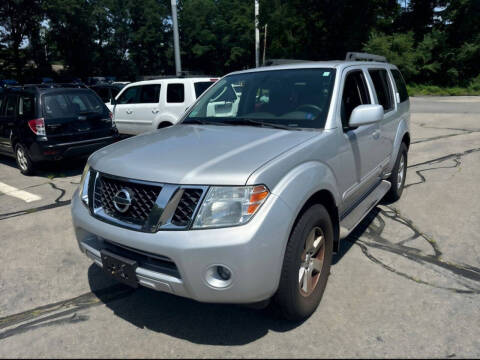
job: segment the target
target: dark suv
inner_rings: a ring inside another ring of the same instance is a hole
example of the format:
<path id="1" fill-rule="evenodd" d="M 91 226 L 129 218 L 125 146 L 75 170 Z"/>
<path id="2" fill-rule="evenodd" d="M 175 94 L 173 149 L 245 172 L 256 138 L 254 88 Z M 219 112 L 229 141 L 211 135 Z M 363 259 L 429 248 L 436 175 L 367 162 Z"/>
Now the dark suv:
<path id="1" fill-rule="evenodd" d="M 42 85 L 26 85 L 21 87 L 5 89 L 0 93 L 0 153 L 15 156 L 18 165 L 22 174 L 32 174 L 37 163 L 43 161 L 86 156 L 99 148 L 111 143 L 118 139 L 118 132 L 112 120 L 112 114 L 95 92 L 89 89 L 70 86 Z"/>

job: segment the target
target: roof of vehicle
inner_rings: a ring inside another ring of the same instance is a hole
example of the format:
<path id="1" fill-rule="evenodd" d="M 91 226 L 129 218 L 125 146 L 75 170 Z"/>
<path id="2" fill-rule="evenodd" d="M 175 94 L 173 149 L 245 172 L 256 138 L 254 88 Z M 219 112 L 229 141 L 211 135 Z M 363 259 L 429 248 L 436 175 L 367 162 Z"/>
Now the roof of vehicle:
<path id="1" fill-rule="evenodd" d="M 65 86 L 65 83 L 61 86 L 53 86 L 30 84 L 24 84 L 26 85 L 21 85 L 9 87 L 4 88 L 4 92 L 21 92 L 40 93 L 44 94 L 45 93 L 62 92 L 69 91 L 93 91 L 88 88 L 84 86 L 74 86 L 76 85 L 69 86 Z"/>
<path id="2" fill-rule="evenodd" d="M 129 83 L 126 87 L 128 86 L 129 87 L 137 85 L 159 84 L 164 83 L 183 83 L 192 82 L 207 81 L 211 81 L 213 78 L 216 82 L 216 80 L 220 78 L 221 77 L 215 76 L 200 76 L 196 77 L 168 77 L 149 80 L 145 80 L 136 82 Z"/>
<path id="3" fill-rule="evenodd" d="M 233 72 L 227 75 L 244 73 L 264 71 L 298 69 L 321 68 L 328 68 L 343 69 L 347 67 L 354 66 L 364 66 L 387 67 L 396 67 L 391 64 L 386 62 L 364 61 L 356 61 L 334 60 L 330 61 L 309 61 L 295 62 L 287 64 L 278 65 L 270 66 L 265 66 L 239 71 Z"/>

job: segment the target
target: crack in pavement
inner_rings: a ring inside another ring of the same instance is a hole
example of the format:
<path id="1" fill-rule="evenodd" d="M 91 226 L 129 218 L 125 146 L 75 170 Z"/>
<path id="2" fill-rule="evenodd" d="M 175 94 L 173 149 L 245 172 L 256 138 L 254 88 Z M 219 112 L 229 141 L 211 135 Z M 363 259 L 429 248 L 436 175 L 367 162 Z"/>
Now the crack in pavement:
<path id="1" fill-rule="evenodd" d="M 88 316 L 78 315 L 77 312 L 81 310 L 115 301 L 126 297 L 132 294 L 136 290 L 121 284 L 116 284 L 109 287 L 94 292 L 89 292 L 73 298 L 42 306 L 19 313 L 0 318 L 0 330 L 10 328 L 0 333 L 0 340 L 28 331 L 43 327 L 68 323 L 74 323 L 88 320 Z"/>
<path id="2" fill-rule="evenodd" d="M 474 129 L 452 128 L 446 128 L 430 126 L 426 126 L 423 124 L 419 124 L 419 127 L 425 128 L 427 129 L 446 130 L 460 131 L 463 133 L 453 134 L 449 134 L 441 135 L 429 138 L 419 139 L 411 142 L 411 144 L 415 144 L 433 141 L 447 138 L 452 137 L 471 134 L 476 133 L 480 133 L 480 129 Z"/>
<path id="3" fill-rule="evenodd" d="M 48 182 L 43 184 L 48 184 L 55 190 L 60 191 L 60 195 L 58 195 L 54 202 L 49 204 L 23 210 L 6 213 L 0 214 L 0 220 L 3 220 L 19 216 L 26 215 L 34 213 L 37 213 L 42 211 L 51 209 L 68 205 L 71 203 L 71 200 L 60 200 L 66 195 L 66 190 L 59 187 L 52 182 Z"/>
<path id="4" fill-rule="evenodd" d="M 442 253 L 438 245 L 434 239 L 423 232 L 420 231 L 413 221 L 401 215 L 399 210 L 393 207 L 386 206 L 388 210 L 375 208 L 357 228 L 347 240 L 359 246 L 363 253 L 369 260 L 398 275 L 418 283 L 459 293 L 474 294 L 480 294 L 480 268 L 465 264 L 457 264 L 442 259 Z M 457 287 L 444 286 L 436 284 L 431 281 L 419 279 L 386 263 L 371 253 L 372 249 L 382 250 L 396 256 L 400 256 L 417 264 L 424 267 L 427 265 L 434 266 L 429 269 L 439 268 L 445 272 L 436 272 L 461 286 Z M 409 237 L 398 242 L 393 242 L 386 238 L 383 234 L 386 224 L 385 219 L 387 218 L 407 228 L 414 234 Z M 429 255 L 414 247 L 407 245 L 417 239 L 425 240 L 432 249 L 435 254 Z M 377 225 L 374 220 L 378 221 Z"/>

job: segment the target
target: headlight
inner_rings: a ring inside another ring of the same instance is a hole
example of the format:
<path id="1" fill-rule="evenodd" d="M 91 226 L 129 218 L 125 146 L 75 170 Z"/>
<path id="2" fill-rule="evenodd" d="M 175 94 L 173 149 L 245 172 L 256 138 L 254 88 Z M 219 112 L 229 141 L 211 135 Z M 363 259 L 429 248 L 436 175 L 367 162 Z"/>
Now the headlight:
<path id="1" fill-rule="evenodd" d="M 86 164 L 80 181 L 79 190 L 79 195 L 84 204 L 88 206 L 89 202 L 88 197 L 88 187 L 90 175 L 90 165 Z"/>
<path id="2" fill-rule="evenodd" d="M 218 186 L 214 186 L 210 188 L 202 203 L 193 225 L 193 228 L 226 227 L 244 224 L 249 221 L 265 201 L 269 194 L 269 190 L 263 185 L 255 186 L 228 187 Z"/>

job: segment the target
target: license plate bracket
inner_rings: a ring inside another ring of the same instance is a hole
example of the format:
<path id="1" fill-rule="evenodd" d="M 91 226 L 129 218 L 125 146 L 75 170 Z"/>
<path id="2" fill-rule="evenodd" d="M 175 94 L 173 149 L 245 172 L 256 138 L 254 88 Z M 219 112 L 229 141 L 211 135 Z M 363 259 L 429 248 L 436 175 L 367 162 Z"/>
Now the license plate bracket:
<path id="1" fill-rule="evenodd" d="M 104 249 L 100 251 L 103 267 L 103 271 L 118 281 L 135 288 L 139 287 L 138 286 L 136 275 L 136 269 L 138 265 L 136 261 L 129 259 L 113 253 Z"/>

